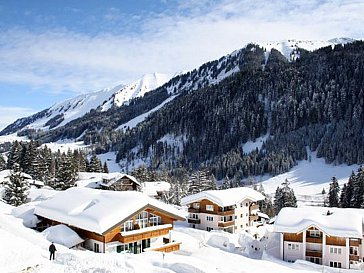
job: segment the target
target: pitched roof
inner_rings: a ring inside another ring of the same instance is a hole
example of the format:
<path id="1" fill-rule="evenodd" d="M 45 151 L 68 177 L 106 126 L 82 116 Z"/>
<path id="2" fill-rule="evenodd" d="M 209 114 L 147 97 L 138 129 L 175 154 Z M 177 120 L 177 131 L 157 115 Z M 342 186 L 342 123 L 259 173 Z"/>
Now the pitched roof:
<path id="1" fill-rule="evenodd" d="M 239 203 L 245 199 L 249 199 L 255 201 L 263 200 L 264 196 L 260 193 L 250 188 L 244 187 L 240 187 L 238 188 L 233 188 L 222 190 L 213 190 L 205 191 L 192 195 L 182 198 L 181 203 L 183 205 L 185 205 L 205 199 L 207 199 L 218 205 L 223 207 L 227 206 L 231 206 Z"/>
<path id="2" fill-rule="evenodd" d="M 298 233 L 312 226 L 314 226 L 331 236 L 345 237 L 362 238 L 363 234 L 363 225 L 364 209 L 350 209 L 338 208 L 316 207 L 308 207 L 292 208 L 283 208 L 279 213 L 275 221 L 274 228 L 274 232 Z"/>
<path id="3" fill-rule="evenodd" d="M 109 181 L 105 183 L 102 180 L 101 185 L 107 186 L 110 186 L 119 180 L 125 177 L 126 177 L 132 181 L 140 186 L 140 182 L 138 182 L 136 178 L 133 176 L 126 174 L 116 172 L 112 173 L 104 174 L 102 177 L 103 180 L 109 180 Z"/>
<path id="4" fill-rule="evenodd" d="M 149 197 L 141 192 L 131 191 L 110 191 L 75 187 L 59 193 L 52 198 L 37 205 L 35 208 L 34 214 L 66 224 L 97 233 L 102 234 L 119 223 L 128 219 L 134 214 L 140 210 L 148 206 L 160 211 L 178 220 L 185 220 L 184 213 L 169 205 Z"/>

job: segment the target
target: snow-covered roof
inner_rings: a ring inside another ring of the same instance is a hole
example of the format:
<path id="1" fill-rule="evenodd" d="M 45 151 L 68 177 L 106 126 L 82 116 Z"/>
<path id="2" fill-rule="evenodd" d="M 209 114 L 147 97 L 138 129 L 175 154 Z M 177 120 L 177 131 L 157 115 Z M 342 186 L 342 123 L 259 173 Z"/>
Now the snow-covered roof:
<path id="1" fill-rule="evenodd" d="M 45 201 L 36 206 L 34 213 L 37 215 L 86 230 L 102 234 L 119 223 L 129 219 L 134 214 L 140 210 L 148 206 L 152 207 L 178 220 L 185 220 L 184 213 L 169 205 L 149 197 L 141 192 L 131 191 L 111 191 L 86 188 L 81 188 L 75 187 L 61 192 L 57 194 L 51 199 Z"/>
<path id="2" fill-rule="evenodd" d="M 141 185 L 140 184 L 135 177 L 130 175 L 117 172 L 113 172 L 115 173 L 108 173 L 103 175 L 102 178 L 103 181 L 106 180 L 109 182 L 105 182 L 107 183 L 102 182 L 101 185 L 108 186 L 110 186 L 117 181 L 125 177 L 126 177 L 135 183 L 139 185 Z"/>
<path id="3" fill-rule="evenodd" d="M 141 191 L 149 196 L 154 196 L 158 195 L 158 192 L 167 192 L 169 191 L 171 186 L 170 183 L 163 181 L 157 181 L 153 182 L 143 182 Z"/>
<path id="4" fill-rule="evenodd" d="M 60 225 L 52 226 L 46 229 L 42 232 L 42 234 L 48 241 L 63 245 L 69 248 L 73 247 L 80 244 L 84 241 L 77 233 L 70 228 L 65 225 L 61 224 Z"/>
<path id="5" fill-rule="evenodd" d="M 363 225 L 364 209 L 358 209 L 330 208 L 324 207 L 308 207 L 293 208 L 283 208 L 279 213 L 274 224 L 274 232 L 298 233 L 312 226 L 314 226 L 331 236 L 345 237 L 362 238 L 363 234 Z"/>
<path id="6" fill-rule="evenodd" d="M 233 188 L 222 190 L 213 190 L 205 191 L 192 195 L 182 198 L 181 203 L 183 205 L 185 205 L 205 199 L 207 199 L 218 205 L 223 207 L 227 206 L 231 206 L 239 203 L 245 199 L 249 199 L 255 201 L 263 200 L 264 196 L 260 193 L 250 188 L 244 187 L 239 187 L 237 188 Z"/>
<path id="7" fill-rule="evenodd" d="M 258 210 L 257 215 L 260 217 L 266 219 L 270 219 L 270 217 L 266 214 L 259 211 Z"/>

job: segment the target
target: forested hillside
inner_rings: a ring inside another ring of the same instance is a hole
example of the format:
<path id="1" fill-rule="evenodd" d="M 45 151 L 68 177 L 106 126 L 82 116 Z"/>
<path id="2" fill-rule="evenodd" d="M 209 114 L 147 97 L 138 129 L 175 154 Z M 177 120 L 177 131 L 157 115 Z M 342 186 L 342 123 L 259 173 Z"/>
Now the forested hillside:
<path id="1" fill-rule="evenodd" d="M 205 165 L 212 169 L 217 178 L 254 175 L 266 173 L 276 174 L 284 172 L 293 166 L 297 161 L 308 157 L 306 146 L 318 152 L 318 156 L 323 157 L 330 163 L 362 163 L 364 159 L 363 126 L 364 42 L 356 42 L 348 45 L 323 48 L 312 53 L 303 51 L 300 58 L 294 62 L 288 62 L 278 51 L 272 50 L 265 67 L 263 50 L 251 44 L 244 56 L 245 65 L 241 71 L 218 84 L 181 95 L 170 104 L 154 114 L 145 122 L 125 133 L 119 133 L 113 142 L 112 149 L 119 151 L 118 158 L 127 165 L 139 158 L 147 160 L 153 168 L 172 168 L 178 166 L 195 169 Z M 269 133 L 269 136 L 260 150 L 253 151 L 249 154 L 243 154 L 242 144 L 249 140 Z"/>
<path id="2" fill-rule="evenodd" d="M 287 171 L 300 159 L 309 159 L 308 150 L 317 151 L 317 156 L 325 158 L 328 163 L 337 163 L 360 164 L 364 162 L 363 127 L 364 43 L 360 41 L 350 44 L 325 47 L 313 52 L 299 50 L 299 57 L 290 62 L 278 51 L 273 49 L 268 55 L 264 48 L 251 44 L 243 49 L 216 61 L 205 64 L 197 69 L 174 78 L 163 86 L 121 107 L 115 107 L 103 112 L 94 110 L 82 117 L 49 132 L 34 132 L 30 135 L 39 141 L 46 142 L 61 139 L 82 138 L 86 144 L 92 144 L 98 153 L 113 151 L 118 152 L 117 159 L 128 172 L 143 163 L 152 169 L 170 169 L 182 167 L 190 171 L 208 167 L 218 180 L 228 176 L 238 178 L 267 173 L 275 175 Z M 167 101 L 172 100 L 163 107 L 148 116 L 146 120 L 134 127 L 117 130 L 119 126 Z M 263 146 L 244 153 L 243 144 L 254 139 L 265 135 Z"/>

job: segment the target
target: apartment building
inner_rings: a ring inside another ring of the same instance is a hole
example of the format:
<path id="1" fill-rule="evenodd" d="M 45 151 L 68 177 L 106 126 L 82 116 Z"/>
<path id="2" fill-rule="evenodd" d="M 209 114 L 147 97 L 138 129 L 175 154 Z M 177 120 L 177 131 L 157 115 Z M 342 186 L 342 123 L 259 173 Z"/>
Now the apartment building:
<path id="1" fill-rule="evenodd" d="M 257 202 L 264 199 L 264 196 L 260 193 L 250 188 L 242 187 L 234 188 L 222 190 L 215 190 L 205 191 L 182 198 L 181 204 L 188 206 L 188 222 L 190 227 L 209 231 L 214 230 L 222 230 L 227 232 L 234 233 L 244 230 L 253 225 L 258 219 L 258 215 L 259 207 Z"/>
<path id="2" fill-rule="evenodd" d="M 274 226 L 274 231 L 280 233 L 280 258 L 289 262 L 293 262 L 300 259 L 330 267 L 352 269 L 363 269 L 363 262 L 364 250 L 362 242 L 363 238 L 363 229 L 364 209 L 358 209 L 330 208 L 320 207 L 302 207 L 298 208 L 283 208 L 277 216 Z"/>

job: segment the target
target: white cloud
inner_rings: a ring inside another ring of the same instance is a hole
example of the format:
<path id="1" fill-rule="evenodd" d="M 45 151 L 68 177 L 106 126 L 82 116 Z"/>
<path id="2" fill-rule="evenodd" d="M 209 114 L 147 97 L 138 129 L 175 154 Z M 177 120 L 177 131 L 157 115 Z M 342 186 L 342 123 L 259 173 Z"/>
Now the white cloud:
<path id="1" fill-rule="evenodd" d="M 19 118 L 23 117 L 28 116 L 37 112 L 33 109 L 17 107 L 13 107 L 1 106 L 0 104 L 0 131 L 13 122 Z"/>
<path id="2" fill-rule="evenodd" d="M 207 61 L 217 58 L 243 46 L 247 41 L 278 40 L 291 38 L 315 40 L 320 39 L 324 40 L 336 37 L 345 37 L 361 38 L 364 21 L 364 2 L 355 0 L 341 1 L 337 0 L 325 1 L 314 0 L 302 1 L 294 0 L 290 1 L 266 0 L 247 1 L 227 0 L 213 4 L 209 1 L 188 0 L 179 5 L 176 12 L 168 12 L 139 20 L 141 32 L 127 35 L 102 33 L 93 36 L 57 29 L 37 33 L 18 29 L 9 30 L 0 34 L 0 82 L 28 84 L 35 89 L 45 87 L 54 92 L 65 90 L 79 92 L 96 90 L 122 82 L 129 82 L 145 73 L 162 72 L 171 74 L 181 70 L 194 68 Z M 112 21 L 120 15 L 118 10 L 111 9 L 105 16 Z"/>

